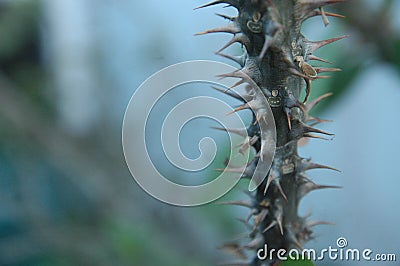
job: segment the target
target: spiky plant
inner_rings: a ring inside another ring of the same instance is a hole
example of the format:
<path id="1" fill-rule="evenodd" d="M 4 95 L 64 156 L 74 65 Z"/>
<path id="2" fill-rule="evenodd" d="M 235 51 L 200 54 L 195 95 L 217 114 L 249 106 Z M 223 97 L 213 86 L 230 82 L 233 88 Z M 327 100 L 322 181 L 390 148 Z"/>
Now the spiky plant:
<path id="1" fill-rule="evenodd" d="M 250 232 L 251 242 L 243 245 L 229 244 L 237 253 L 243 255 L 243 250 L 257 250 L 266 244 L 269 249 L 301 250 L 303 246 L 312 236 L 312 226 L 323 222 L 311 222 L 298 214 L 299 201 L 308 193 L 315 190 L 334 187 L 316 184 L 306 177 L 305 172 L 310 169 L 323 168 L 336 170 L 330 167 L 314 163 L 307 159 L 300 157 L 298 153 L 298 141 L 303 138 L 324 138 L 320 135 L 332 135 L 313 127 L 324 120 L 309 115 L 311 109 L 330 94 L 323 95 L 308 102 L 311 88 L 311 81 L 326 77 L 318 75 L 319 73 L 339 71 L 338 68 L 313 67 L 309 61 L 319 61 L 327 63 L 327 61 L 314 55 L 315 50 L 346 37 L 344 36 L 321 41 L 311 41 L 301 34 L 302 23 L 312 17 L 321 16 L 326 26 L 329 22 L 327 17 L 342 17 L 341 15 L 325 12 L 322 7 L 345 0 L 220 0 L 205 5 L 198 8 L 222 4 L 236 8 L 239 12 L 236 17 L 220 16 L 229 20 L 229 25 L 199 33 L 203 34 L 220 32 L 233 34 L 233 38 L 216 53 L 222 56 L 233 60 L 241 66 L 243 71 L 251 80 L 237 72 L 223 75 L 225 77 L 234 77 L 242 79 L 234 86 L 242 83 L 257 84 L 267 99 L 272 110 L 276 126 L 277 146 L 272 165 L 262 185 L 252 194 L 249 202 L 231 202 L 237 205 L 251 208 Z M 248 130 L 251 140 L 250 145 L 258 152 L 255 159 L 247 165 L 247 171 L 254 171 L 262 145 L 262 137 L 257 126 L 258 120 L 263 114 L 254 113 L 253 122 Z M 235 43 L 240 43 L 245 49 L 244 55 L 237 57 L 221 53 Z M 270 260 L 263 261 L 254 256 L 253 260 L 232 265 L 276 265 L 280 262 L 276 257 Z M 245 103 L 237 110 L 249 108 L 255 96 L 239 98 Z M 304 99 L 300 100 L 302 89 L 306 89 Z M 226 92 L 230 95 L 237 97 L 232 92 Z"/>

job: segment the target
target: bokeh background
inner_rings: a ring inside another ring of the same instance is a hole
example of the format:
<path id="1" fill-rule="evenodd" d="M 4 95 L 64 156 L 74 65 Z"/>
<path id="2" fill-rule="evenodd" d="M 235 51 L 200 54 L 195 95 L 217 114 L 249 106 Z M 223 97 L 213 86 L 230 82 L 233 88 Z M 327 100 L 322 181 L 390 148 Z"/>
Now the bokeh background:
<path id="1" fill-rule="evenodd" d="M 207 59 L 227 62 L 212 53 L 227 41 L 230 36 L 218 35 L 194 38 L 193 33 L 227 23 L 215 16 L 214 12 L 234 14 L 233 10 L 216 7 L 194 12 L 193 8 L 204 3 L 200 0 L 149 0 L 145 1 L 129 0 L 0 0 L 0 265 L 213 265 L 230 257 L 215 248 L 247 231 L 234 217 L 245 217 L 246 212 L 240 209 L 212 204 L 195 208 L 177 208 L 157 201 L 142 191 L 132 178 L 124 162 L 121 143 L 121 129 L 124 111 L 134 90 L 150 75 L 171 64 L 194 59 Z M 322 248 L 335 245 L 337 237 L 346 237 L 350 247 L 371 249 L 377 252 L 399 254 L 400 184 L 399 155 L 400 49 L 400 2 L 392 0 L 354 0 L 340 6 L 328 7 L 329 11 L 338 10 L 348 18 L 341 20 L 333 18 L 326 29 L 320 18 L 313 18 L 304 24 L 304 33 L 311 41 L 350 33 L 350 38 L 320 50 L 318 54 L 344 69 L 331 79 L 314 82 L 313 97 L 333 90 L 334 96 L 319 106 L 318 115 L 335 122 L 322 125 L 322 129 L 337 134 L 332 141 L 311 141 L 300 150 L 302 155 L 340 169 L 342 174 L 316 170 L 309 175 L 320 183 L 344 186 L 342 190 L 313 192 L 302 202 L 302 214 L 312 211 L 312 219 L 333 221 L 336 225 L 315 228 L 316 238 L 307 247 Z M 189 125 L 181 139 L 190 157 L 198 155 L 197 139 L 209 134 L 223 145 L 214 166 L 222 163 L 229 150 L 224 149 L 225 137 L 209 131 L 205 121 L 199 121 L 192 130 Z M 191 177 L 170 167 L 155 143 L 151 148 L 153 161 L 171 177 L 180 179 L 195 178 L 197 183 L 207 179 L 215 173 L 210 169 Z M 152 138 L 159 140 L 158 125 L 162 119 L 154 119 Z M 225 197 L 237 199 L 243 197 L 240 186 Z M 182 90 L 169 98 L 177 100 L 188 91 Z M 355 262 L 337 262 L 336 265 L 355 265 Z M 230 51 L 240 53 L 240 46 L 235 46 Z M 399 261 L 378 265 L 400 265 Z M 321 262 L 317 265 L 332 265 L 332 262 Z M 158 116 L 162 117 L 163 110 L 161 106 Z"/>

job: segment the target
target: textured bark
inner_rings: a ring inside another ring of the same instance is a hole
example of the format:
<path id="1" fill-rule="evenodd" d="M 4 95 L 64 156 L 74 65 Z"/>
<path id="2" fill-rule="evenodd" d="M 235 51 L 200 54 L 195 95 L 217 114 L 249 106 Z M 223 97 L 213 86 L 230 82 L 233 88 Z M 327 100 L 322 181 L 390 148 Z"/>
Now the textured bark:
<path id="1" fill-rule="evenodd" d="M 305 138 L 323 138 L 322 135 L 332 135 L 312 127 L 324 121 L 310 116 L 309 112 L 317 103 L 331 94 L 324 95 L 312 101 L 308 101 L 312 80 L 324 77 L 318 73 L 339 71 L 335 68 L 312 67 L 310 60 L 325 61 L 312 54 L 321 47 L 347 36 L 316 42 L 308 41 L 301 33 L 301 24 L 310 17 L 321 16 L 325 24 L 328 24 L 328 16 L 342 17 L 339 15 L 325 12 L 322 6 L 343 1 L 337 0 L 227 0 L 214 2 L 201 7 L 206 7 L 218 4 L 226 4 L 238 9 L 238 16 L 232 18 L 223 16 L 231 21 L 230 25 L 201 33 L 224 32 L 233 34 L 233 39 L 217 53 L 232 59 L 241 65 L 242 71 L 251 78 L 251 82 L 242 77 L 243 81 L 249 83 L 255 82 L 265 95 L 274 115 L 277 135 L 277 147 L 272 166 L 267 174 L 264 182 L 251 197 L 251 201 L 232 204 L 250 207 L 252 218 L 245 222 L 252 228 L 250 234 L 251 242 L 243 245 L 229 244 L 230 249 L 241 258 L 245 257 L 244 249 L 254 250 L 254 257 L 248 261 L 231 264 L 235 265 L 273 265 L 278 262 L 277 258 L 260 262 L 255 253 L 266 244 L 269 250 L 274 249 L 302 249 L 304 244 L 313 236 L 311 227 L 324 222 L 309 222 L 306 217 L 300 217 L 298 213 L 299 202 L 305 195 L 314 190 L 333 187 L 317 185 L 307 178 L 304 172 L 311 169 L 319 168 L 336 169 L 313 163 L 299 156 L 297 150 L 298 140 Z M 244 56 L 238 59 L 221 53 L 224 49 L 237 42 L 242 44 L 245 49 Z M 262 142 L 258 128 L 251 125 L 248 131 L 250 137 L 257 140 L 251 143 L 258 154 L 262 148 Z M 253 170 L 258 161 L 257 157 L 247 166 Z M 300 92 L 306 89 L 306 97 L 300 101 Z M 262 114 L 254 113 L 254 124 Z M 253 99 L 250 95 L 244 99 L 245 103 Z M 237 73 L 224 75 L 238 77 Z"/>

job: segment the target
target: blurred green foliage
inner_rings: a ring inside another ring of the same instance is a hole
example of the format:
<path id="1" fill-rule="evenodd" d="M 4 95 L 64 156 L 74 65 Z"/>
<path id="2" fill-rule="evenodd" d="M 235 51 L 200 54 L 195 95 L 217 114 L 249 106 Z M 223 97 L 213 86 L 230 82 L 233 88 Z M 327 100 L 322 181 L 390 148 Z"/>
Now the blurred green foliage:
<path id="1" fill-rule="evenodd" d="M 32 143 L 31 132 L 19 132 L 19 128 L 12 121 L 12 115 L 1 113 L 0 121 L 0 265 L 108 265 L 112 261 L 119 265 L 161 265 L 165 266 L 186 265 L 190 266 L 205 265 L 209 262 L 208 258 L 202 259 L 179 250 L 175 244 L 170 245 L 168 237 L 174 236 L 175 232 L 164 232 L 156 219 L 145 221 L 146 225 L 128 224 L 132 217 L 124 214 L 130 206 L 124 204 L 118 218 L 107 203 L 122 195 L 115 193 L 104 200 L 93 200 L 72 176 L 76 174 L 68 172 L 53 163 L 54 157 L 37 143 Z M 43 62 L 40 28 L 41 18 L 40 1 L 0 1 L 0 72 L 2 79 L 7 81 L 18 94 L 28 99 L 34 107 L 45 112 L 41 112 L 46 123 L 57 129 L 52 106 L 43 89 L 52 80 Z M 324 57 L 331 59 L 344 70 L 333 74 L 333 79 L 315 81 L 313 85 L 312 98 L 329 91 L 334 92 L 334 96 L 319 105 L 315 112 L 320 113 L 346 94 L 354 80 L 369 66 L 377 62 L 385 62 L 400 70 L 400 35 L 392 29 L 369 30 L 380 18 L 382 27 L 391 27 L 387 13 L 390 9 L 390 1 L 386 2 L 389 6 L 382 6 L 383 11 L 372 11 L 365 8 L 365 3 L 357 0 L 340 10 L 349 17 L 344 22 L 343 28 L 356 34 L 360 47 L 367 43 L 376 48 L 371 52 L 360 49 L 323 49 Z M 224 236 L 231 236 L 245 229 L 241 227 L 240 223 L 232 222 L 232 209 L 214 205 L 199 207 L 199 214 Z M 99 154 L 106 156 L 108 152 L 104 147 L 104 139 L 96 135 L 74 140 L 75 146 L 84 146 L 85 141 L 89 143 L 88 154 L 96 158 Z M 110 165 L 106 175 L 115 176 L 122 158 L 111 154 L 107 159 Z M 247 187 L 246 182 L 241 182 L 236 191 L 225 196 L 222 200 L 238 199 L 241 190 Z M 281 266 L 300 265 L 314 265 L 310 262 L 296 262 L 286 261 Z M 85 179 L 100 169 L 90 169 L 78 178 Z M 133 212 L 152 212 L 139 209 L 141 205 L 137 204 Z M 365 19 L 353 15 L 355 9 L 362 13 Z M 43 230 L 50 230 L 52 235 L 42 235 Z M 160 210 L 168 207 L 164 205 L 156 205 Z M 223 157 L 216 164 L 223 166 Z M 113 138 L 103 132 L 106 140 Z M 181 242 L 181 248 L 191 244 Z M 390 32 L 389 38 L 381 34 Z M 124 171 L 121 176 L 130 176 Z M 68 162 L 72 158 L 62 158 Z M 3 92 L 0 97 L 7 97 Z M 109 166 L 99 165 L 99 168 Z"/>

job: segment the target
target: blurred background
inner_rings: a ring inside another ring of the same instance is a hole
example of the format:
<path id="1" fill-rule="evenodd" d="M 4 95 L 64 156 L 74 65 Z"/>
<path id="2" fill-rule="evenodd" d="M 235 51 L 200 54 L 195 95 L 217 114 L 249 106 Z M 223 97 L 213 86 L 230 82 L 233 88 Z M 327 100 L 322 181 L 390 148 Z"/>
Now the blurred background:
<path id="1" fill-rule="evenodd" d="M 193 59 L 208 59 L 231 63 L 213 55 L 231 36 L 217 35 L 194 38 L 193 33 L 227 23 L 215 16 L 214 12 L 234 14 L 233 10 L 218 7 L 194 11 L 194 7 L 205 3 L 200 0 L 149 0 L 145 1 L 77 0 L 0 0 L 0 265 L 212 265 L 230 258 L 215 248 L 247 231 L 234 217 L 244 217 L 247 213 L 240 209 L 212 204 L 194 208 L 178 208 L 158 202 L 139 188 L 130 175 L 124 161 L 121 142 L 121 129 L 124 111 L 134 90 L 150 75 L 171 64 Z M 395 253 L 399 257 L 399 243 L 400 195 L 399 147 L 400 57 L 400 1 L 368 0 L 354 0 L 339 6 L 328 7 L 327 11 L 337 11 L 347 16 L 345 20 L 333 18 L 326 29 L 320 17 L 311 19 L 304 26 L 304 33 L 311 41 L 348 34 L 352 37 L 320 50 L 319 54 L 344 70 L 327 80 L 313 82 L 313 97 L 332 91 L 334 95 L 316 109 L 317 115 L 335 122 L 322 125 L 322 129 L 337 134 L 332 141 L 311 141 L 300 150 L 301 155 L 340 169 L 342 174 L 316 170 L 309 175 L 319 183 L 345 186 L 342 190 L 314 192 L 303 200 L 301 211 L 304 215 L 312 211 L 312 219 L 332 221 L 337 225 L 315 228 L 316 237 L 307 247 L 322 248 L 335 245 L 337 237 L 346 237 L 350 247 L 371 249 L 378 253 Z M 193 130 L 189 126 L 181 141 L 189 146 L 187 153 L 196 156 L 197 139 L 209 134 L 224 147 L 227 138 L 209 130 L 204 122 Z M 171 177 L 188 178 L 186 173 L 176 172 L 157 151 L 161 148 L 151 144 L 152 159 Z M 235 199 L 243 197 L 244 184 L 237 187 L 224 198 Z M 215 174 L 211 168 L 197 174 L 196 180 L 208 179 Z M 222 148 L 213 166 L 221 164 L 229 150 Z M 355 265 L 355 262 L 337 262 L 336 265 Z M 230 51 L 240 53 L 240 46 L 235 46 Z M 150 137 L 160 139 L 156 129 Z M 399 261 L 378 265 L 400 265 Z M 322 262 L 317 265 L 331 265 L 333 262 Z M 186 92 L 177 93 L 179 99 Z M 155 119 L 155 130 L 160 120 Z"/>

